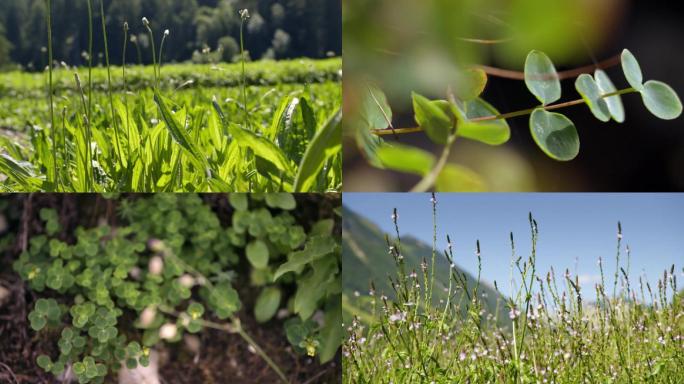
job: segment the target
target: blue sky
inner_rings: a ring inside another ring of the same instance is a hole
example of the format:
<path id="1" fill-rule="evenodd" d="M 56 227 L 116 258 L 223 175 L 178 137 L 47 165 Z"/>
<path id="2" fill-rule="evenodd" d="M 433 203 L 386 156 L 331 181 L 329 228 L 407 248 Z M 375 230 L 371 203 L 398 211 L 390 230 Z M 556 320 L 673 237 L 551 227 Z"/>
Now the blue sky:
<path id="1" fill-rule="evenodd" d="M 674 264 L 680 281 L 684 282 L 682 271 L 684 264 L 684 194 L 576 194 L 572 193 L 486 194 L 455 194 L 437 194 L 438 206 L 438 248 L 443 249 L 446 245 L 446 234 L 451 235 L 456 263 L 473 274 L 478 270 L 475 249 L 476 239 L 481 240 L 482 278 L 490 283 L 495 279 L 501 291 L 510 295 L 510 267 L 511 255 L 509 233 L 514 232 L 517 256 L 528 257 L 530 252 L 530 236 L 528 212 L 532 212 L 539 226 L 539 240 L 537 250 L 537 269 L 545 273 L 553 266 L 559 278 L 567 267 L 573 275 L 579 275 L 585 297 L 594 298 L 593 284 L 600 280 L 597 262 L 599 257 L 603 258 L 606 278 L 614 275 L 617 228 L 617 222 L 622 221 L 623 237 L 622 249 L 628 244 L 631 250 L 630 281 L 644 275 L 653 285 L 665 269 Z M 398 193 L 344 193 L 343 198 L 344 205 L 374 222 L 386 232 L 394 233 L 391 215 L 394 206 L 398 209 L 401 234 L 410 234 L 431 245 L 432 239 L 432 214 L 430 194 Z M 622 265 L 626 268 L 625 252 Z"/>

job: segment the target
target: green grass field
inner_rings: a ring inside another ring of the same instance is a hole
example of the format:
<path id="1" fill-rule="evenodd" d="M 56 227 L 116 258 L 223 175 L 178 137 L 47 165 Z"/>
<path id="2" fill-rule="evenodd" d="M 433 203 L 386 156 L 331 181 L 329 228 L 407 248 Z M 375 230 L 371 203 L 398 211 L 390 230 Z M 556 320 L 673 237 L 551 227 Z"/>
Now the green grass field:
<path id="1" fill-rule="evenodd" d="M 94 67 L 90 79 L 88 68 L 54 68 L 52 75 L 54 112 L 50 114 L 48 71 L 40 73 L 9 72 L 0 74 L 0 189 L 4 191 L 112 191 L 154 192 L 159 191 L 239 191 L 249 192 L 290 191 L 328 191 L 341 189 L 342 175 L 340 146 L 341 58 L 322 60 L 269 61 L 246 63 L 243 76 L 241 64 L 198 65 L 188 64 L 163 65 L 155 75 L 155 67 L 132 66 L 124 68 L 111 66 L 111 83 L 106 67 Z M 92 97 L 88 89 L 92 81 Z"/>

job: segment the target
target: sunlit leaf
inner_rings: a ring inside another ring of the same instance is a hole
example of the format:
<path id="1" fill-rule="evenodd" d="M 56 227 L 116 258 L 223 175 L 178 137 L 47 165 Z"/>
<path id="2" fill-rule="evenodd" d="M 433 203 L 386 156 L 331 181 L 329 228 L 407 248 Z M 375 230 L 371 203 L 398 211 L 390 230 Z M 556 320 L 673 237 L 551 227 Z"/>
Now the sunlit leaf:
<path id="1" fill-rule="evenodd" d="M 488 80 L 486 72 L 480 68 L 470 68 L 460 71 L 455 85 L 454 92 L 457 97 L 462 100 L 471 100 L 476 98 L 481 95 L 485 88 Z"/>
<path id="2" fill-rule="evenodd" d="M 392 119 L 392 111 L 387 101 L 386 95 L 381 90 L 374 86 L 369 84 L 362 98 L 359 114 L 361 120 L 364 124 L 363 129 L 383 129 L 388 127 Z"/>
<path id="3" fill-rule="evenodd" d="M 650 112 L 659 118 L 666 120 L 670 120 L 678 118 L 682 112 L 682 104 L 676 92 L 668 85 L 660 81 L 650 80 L 645 83 L 641 93 L 644 104 Z"/>
<path id="4" fill-rule="evenodd" d="M 644 88 L 642 71 L 638 62 L 632 53 L 628 50 L 624 49 L 621 55 L 621 63 L 624 74 L 627 80 L 631 87 L 638 91 L 640 91 Z"/>
<path id="5" fill-rule="evenodd" d="M 532 114 L 530 118 L 530 128 L 532 136 L 539 147 L 550 157 L 556 160 L 563 161 L 568 161 L 573 159 L 578 155 L 580 146 L 579 137 L 576 129 L 571 120 L 561 114 L 549 112 L 538 107 Z"/>
<path id="6" fill-rule="evenodd" d="M 547 55 L 539 51 L 533 50 L 528 55 L 526 60 L 524 73 L 525 83 L 530 91 L 545 105 L 558 100 L 561 96 L 561 86 L 559 78 L 553 63 Z"/>
<path id="7" fill-rule="evenodd" d="M 598 85 L 592 76 L 588 74 L 581 74 L 576 80 L 575 85 L 576 89 L 590 109 L 594 116 L 601 121 L 606 122 L 610 119 L 610 113 L 606 101 L 601 98 L 601 91 Z"/>
<path id="8" fill-rule="evenodd" d="M 623 104 L 620 95 L 615 95 L 603 99 L 606 103 L 611 116 L 614 121 L 621 123 L 625 121 L 625 113 Z M 617 90 L 613 83 L 605 72 L 605 71 L 599 69 L 595 71 L 595 80 L 600 90 L 602 95 L 616 92 Z"/>
<path id="9" fill-rule="evenodd" d="M 328 160 L 341 151 L 342 130 L 341 125 L 342 113 L 339 109 L 324 126 L 316 134 L 308 146 L 300 164 L 294 183 L 294 192 L 309 192 L 314 185 L 316 178 L 325 165 Z"/>

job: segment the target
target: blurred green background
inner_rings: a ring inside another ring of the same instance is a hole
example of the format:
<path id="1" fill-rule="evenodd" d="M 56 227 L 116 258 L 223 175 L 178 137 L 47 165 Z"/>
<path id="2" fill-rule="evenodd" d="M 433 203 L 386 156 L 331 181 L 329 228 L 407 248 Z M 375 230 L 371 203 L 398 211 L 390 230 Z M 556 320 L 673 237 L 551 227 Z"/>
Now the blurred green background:
<path id="1" fill-rule="evenodd" d="M 343 0 L 344 111 L 346 123 L 351 121 L 366 85 L 370 82 L 384 91 L 394 112 L 394 127 L 415 127 L 411 102 L 411 90 L 433 98 L 444 98 L 447 85 L 454 82 L 458 66 L 477 64 L 521 72 L 526 56 L 532 48 L 543 51 L 551 57 L 560 72 L 613 58 L 625 48 L 630 49 L 640 61 L 646 79 L 658 79 L 668 83 L 682 96 L 684 81 L 679 68 L 684 62 L 684 53 L 680 49 L 684 35 L 683 13 L 675 2 L 623 0 Z M 584 105 L 562 110 L 577 126 L 581 142 L 580 155 L 574 160 L 563 164 L 546 157 L 536 146 L 529 132 L 527 117 L 510 119 L 511 140 L 502 146 L 494 147 L 459 139 L 454 145 L 450 159 L 480 173 L 491 191 L 680 191 L 684 189 L 684 125 L 681 118 L 674 121 L 659 121 L 647 111 L 638 95 L 623 96 L 627 116 L 626 123 L 599 123 Z M 345 191 L 407 191 L 418 181 L 419 177 L 371 168 L 359 152 L 351 134 L 355 128 L 347 124 L 344 147 Z M 538 105 L 522 81 L 490 76 L 483 97 L 503 113 Z M 401 135 L 398 141 L 437 153 L 439 149 L 422 134 Z M 605 69 L 619 89 L 627 86 L 619 64 Z M 573 78 L 562 81 L 564 101 L 578 98 Z M 397 140 L 388 136 L 389 143 Z"/>

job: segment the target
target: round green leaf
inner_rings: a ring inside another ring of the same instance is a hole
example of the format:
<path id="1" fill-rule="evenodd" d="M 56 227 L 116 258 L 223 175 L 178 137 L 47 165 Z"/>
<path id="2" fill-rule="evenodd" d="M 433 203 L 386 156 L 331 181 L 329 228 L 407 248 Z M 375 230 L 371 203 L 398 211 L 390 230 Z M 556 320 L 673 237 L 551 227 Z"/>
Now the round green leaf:
<path id="1" fill-rule="evenodd" d="M 433 155 L 421 149 L 401 144 L 383 145 L 377 152 L 378 158 L 384 168 L 406 173 L 409 173 L 423 176 L 429 172 L 433 165 L 434 159 Z"/>
<path id="2" fill-rule="evenodd" d="M 676 92 L 668 85 L 660 81 L 650 80 L 645 83 L 641 93 L 644 104 L 648 110 L 660 119 L 669 120 L 678 118 L 682 112 L 682 104 Z"/>
<path id="3" fill-rule="evenodd" d="M 644 88 L 642 71 L 638 62 L 632 53 L 628 50 L 624 49 L 621 55 L 621 63 L 624 74 L 627 80 L 631 87 L 638 91 L 640 91 Z"/>
<path id="4" fill-rule="evenodd" d="M 46 315 L 50 306 L 49 302 L 47 299 L 43 299 L 41 298 L 36 301 L 34 309 L 40 314 Z"/>
<path id="5" fill-rule="evenodd" d="M 228 196 L 230 204 L 233 208 L 239 211 L 246 211 L 248 208 L 248 198 L 247 194 L 241 193 L 232 193 Z"/>
<path id="6" fill-rule="evenodd" d="M 265 199 L 268 206 L 272 208 L 279 208 L 285 210 L 291 210 L 296 208 L 296 202 L 293 195 L 289 193 L 270 193 L 265 195 Z"/>
<path id="7" fill-rule="evenodd" d="M 35 331 L 39 331 L 44 328 L 47 322 L 46 318 L 42 315 L 35 311 L 33 311 L 29 313 L 28 320 L 29 318 L 31 328 Z"/>
<path id="8" fill-rule="evenodd" d="M 72 367 L 76 375 L 81 375 L 85 373 L 85 367 L 84 363 L 80 362 L 75 362 Z"/>
<path id="9" fill-rule="evenodd" d="M 262 290 L 256 301 L 254 311 L 256 320 L 261 323 L 268 321 L 274 316 L 279 307 L 281 299 L 281 291 L 276 287 L 267 287 Z"/>
<path id="10" fill-rule="evenodd" d="M 606 103 L 611 116 L 614 121 L 621 123 L 625 121 L 625 113 L 623 104 L 620 95 L 614 95 L 603 99 Z M 602 95 L 608 94 L 617 91 L 617 90 L 613 83 L 605 72 L 605 71 L 599 69 L 595 71 L 595 81 L 599 88 Z"/>
<path id="11" fill-rule="evenodd" d="M 606 122 L 610 119 L 610 113 L 606 101 L 601 98 L 601 91 L 598 85 L 592 76 L 587 74 L 582 74 L 576 79 L 575 86 L 578 92 L 589 107 L 594 116 L 601 121 Z"/>
<path id="12" fill-rule="evenodd" d="M 580 146 L 579 139 L 575 126 L 568 118 L 561 114 L 549 112 L 543 109 L 536 109 L 532 114 L 530 118 L 530 127 L 532 136 L 539 147 L 550 157 L 556 160 L 563 161 L 568 161 L 573 159 L 578 155 Z"/>
<path id="13" fill-rule="evenodd" d="M 249 261 L 255 268 L 260 269 L 265 268 L 268 264 L 269 255 L 269 251 L 267 245 L 263 241 L 259 240 L 255 240 L 247 245 L 246 250 L 246 255 Z"/>
<path id="14" fill-rule="evenodd" d="M 454 89 L 454 92 L 457 97 L 462 100 L 471 100 L 477 98 L 484 90 L 488 80 L 486 72 L 480 68 L 469 68 L 459 71 Z"/>
<path id="15" fill-rule="evenodd" d="M 49 356 L 45 355 L 39 355 L 37 358 L 37 365 L 43 369 L 45 370 L 49 370 L 52 364 L 52 362 Z"/>
<path id="16" fill-rule="evenodd" d="M 497 119 L 499 120 L 481 121 L 482 122 L 465 120 L 458 122 L 457 133 L 459 136 L 491 145 L 500 145 L 506 142 L 510 139 L 510 129 L 508 124 L 505 119 Z M 480 98 L 464 102 L 462 108 L 466 119 L 473 119 L 485 117 L 496 116 L 500 114 L 493 106 Z"/>
<path id="17" fill-rule="evenodd" d="M 559 78 L 555 68 L 552 62 L 548 56 L 542 52 L 534 50 L 528 54 L 525 64 L 524 75 L 526 87 L 545 105 L 557 101 L 561 96 L 561 86 Z"/>
<path id="18" fill-rule="evenodd" d="M 413 106 L 415 115 L 415 119 L 418 124 L 426 133 L 429 138 L 434 142 L 441 145 L 447 144 L 450 133 L 453 127 L 453 122 L 451 118 L 439 104 L 424 97 L 414 92 L 412 95 L 413 99 Z"/>
<path id="19" fill-rule="evenodd" d="M 487 189 L 484 181 L 478 174 L 467 168 L 456 164 L 447 164 L 438 177 L 435 184 L 436 190 L 438 192 L 483 192 Z"/>

